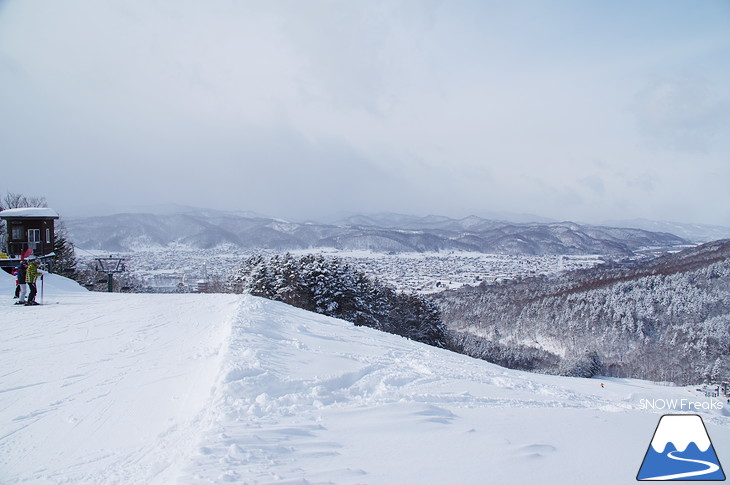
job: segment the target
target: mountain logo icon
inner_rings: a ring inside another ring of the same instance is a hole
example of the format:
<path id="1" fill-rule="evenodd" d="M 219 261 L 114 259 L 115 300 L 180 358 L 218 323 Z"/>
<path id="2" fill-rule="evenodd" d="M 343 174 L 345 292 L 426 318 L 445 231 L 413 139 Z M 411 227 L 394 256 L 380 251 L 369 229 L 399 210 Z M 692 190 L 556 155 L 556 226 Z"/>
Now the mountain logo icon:
<path id="1" fill-rule="evenodd" d="M 640 481 L 667 481 L 671 480 L 716 481 L 724 481 L 726 477 L 701 417 L 694 414 L 683 414 L 679 415 L 665 415 L 661 417 L 636 478 Z"/>

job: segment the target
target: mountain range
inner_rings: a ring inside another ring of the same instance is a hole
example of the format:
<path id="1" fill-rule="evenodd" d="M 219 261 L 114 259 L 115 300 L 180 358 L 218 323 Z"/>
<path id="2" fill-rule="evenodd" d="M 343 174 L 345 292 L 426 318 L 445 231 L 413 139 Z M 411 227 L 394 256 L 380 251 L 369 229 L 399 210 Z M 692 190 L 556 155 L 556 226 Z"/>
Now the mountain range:
<path id="1" fill-rule="evenodd" d="M 224 245 L 247 249 L 295 250 L 328 247 L 344 250 L 367 250 L 383 252 L 471 251 L 484 253 L 534 255 L 559 254 L 599 254 L 617 257 L 629 256 L 639 249 L 650 247 L 674 247 L 689 244 L 688 240 L 669 233 L 633 228 L 621 228 L 565 222 L 542 222 L 520 223 L 492 220 L 474 216 L 458 219 L 441 216 L 415 216 L 396 214 L 354 215 L 329 223 L 312 222 L 291 222 L 254 214 L 200 209 L 189 209 L 181 212 L 167 214 L 129 213 L 83 218 L 66 218 L 65 222 L 71 240 L 77 247 L 118 252 L 179 244 L 200 249 L 208 249 Z"/>
<path id="2" fill-rule="evenodd" d="M 730 239 L 730 227 L 714 225 L 672 222 L 668 221 L 657 221 L 645 219 L 634 219 L 630 220 L 615 220 L 602 223 L 604 225 L 615 227 L 624 227 L 642 229 L 654 232 L 665 232 L 670 233 L 697 243 L 701 243 L 724 239 Z"/>

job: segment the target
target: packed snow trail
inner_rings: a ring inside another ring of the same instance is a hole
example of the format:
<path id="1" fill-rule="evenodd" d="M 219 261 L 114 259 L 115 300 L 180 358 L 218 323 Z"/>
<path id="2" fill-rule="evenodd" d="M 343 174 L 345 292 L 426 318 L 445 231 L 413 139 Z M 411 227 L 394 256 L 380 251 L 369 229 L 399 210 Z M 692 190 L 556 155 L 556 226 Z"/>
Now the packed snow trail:
<path id="1" fill-rule="evenodd" d="M 410 484 L 429 485 L 479 483 L 612 484 L 633 483 L 660 414 L 638 410 L 640 399 L 700 399 L 687 388 L 669 388 L 641 381 L 613 379 L 572 379 L 513 371 L 377 331 L 250 296 L 220 295 L 141 295 L 90 293 L 57 276 L 46 280 L 46 306 L 32 307 L 12 306 L 12 278 L 0 278 L 0 295 L 8 295 L 0 315 L 0 484 L 74 484 L 195 485 L 229 483 L 262 484 Z M 702 413 L 720 460 L 730 461 L 730 418 L 726 410 Z"/>
<path id="2" fill-rule="evenodd" d="M 181 449 L 196 439 L 201 413 L 212 396 L 211 388 L 220 367 L 220 361 L 238 299 L 232 296 L 208 295 L 188 295 L 180 296 L 97 294 L 76 291 L 52 295 L 62 301 L 38 307 L 10 306 L 3 309 L 0 348 L 0 483 L 141 483 L 151 483 L 156 476 L 164 477 L 173 470 Z M 54 287 L 52 274 L 46 286 Z"/>

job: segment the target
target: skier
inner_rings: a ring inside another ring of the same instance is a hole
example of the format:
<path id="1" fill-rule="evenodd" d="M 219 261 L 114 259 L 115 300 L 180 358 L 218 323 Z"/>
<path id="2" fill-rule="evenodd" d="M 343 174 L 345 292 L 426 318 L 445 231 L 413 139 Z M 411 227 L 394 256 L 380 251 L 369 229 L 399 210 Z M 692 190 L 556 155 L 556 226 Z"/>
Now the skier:
<path id="1" fill-rule="evenodd" d="M 16 276 L 16 285 L 13 299 L 18 299 L 19 297 L 20 291 L 21 289 L 19 285 L 19 275 L 18 277 L 19 270 L 19 266 L 14 267 L 11 275 Z"/>
<path id="2" fill-rule="evenodd" d="M 24 260 L 22 260 L 17 268 L 17 283 L 19 291 L 19 300 L 14 304 L 18 305 L 26 303 L 27 287 L 26 283 L 28 263 Z"/>
<path id="3" fill-rule="evenodd" d="M 39 276 L 43 279 L 43 273 L 38 270 L 37 259 L 33 256 L 29 257 L 29 262 L 26 274 L 26 282 L 30 289 L 30 291 L 27 302 L 26 301 L 25 306 L 38 305 L 38 304 L 35 300 L 35 298 L 37 291 L 36 281 Z"/>

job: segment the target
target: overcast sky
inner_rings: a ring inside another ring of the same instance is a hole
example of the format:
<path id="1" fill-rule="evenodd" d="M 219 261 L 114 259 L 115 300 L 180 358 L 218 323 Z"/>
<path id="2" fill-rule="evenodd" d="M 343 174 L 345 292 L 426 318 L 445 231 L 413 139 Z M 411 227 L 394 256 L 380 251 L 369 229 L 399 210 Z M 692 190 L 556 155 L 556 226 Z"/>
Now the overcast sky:
<path id="1" fill-rule="evenodd" d="M 531 213 L 555 219 L 586 221 L 643 218 L 730 225 L 730 1 L 722 0 L 429 1 L 57 0 L 0 0 L 0 189 L 43 196 L 63 215 L 99 214 L 139 206 L 173 203 L 230 210 L 247 210 L 290 219 L 318 218 L 340 212 L 394 212 L 459 216 L 500 212 Z"/>

